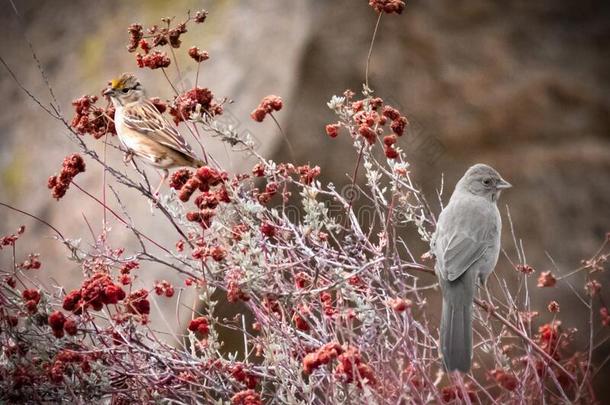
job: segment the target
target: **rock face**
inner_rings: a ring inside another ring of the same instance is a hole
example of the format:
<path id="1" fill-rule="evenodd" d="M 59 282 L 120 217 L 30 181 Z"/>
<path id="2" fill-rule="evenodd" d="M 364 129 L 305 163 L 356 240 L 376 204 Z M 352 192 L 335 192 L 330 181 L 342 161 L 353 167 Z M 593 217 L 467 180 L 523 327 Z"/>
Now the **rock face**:
<path id="1" fill-rule="evenodd" d="M 602 239 L 610 222 L 610 197 L 608 176 L 610 165 L 608 78 L 604 74 L 610 66 L 602 52 L 603 38 L 609 34 L 608 7 L 593 3 L 574 5 L 551 2 L 513 2 L 509 5 L 482 1 L 442 2 L 409 4 L 404 17 L 384 16 L 373 56 L 370 82 L 376 93 L 404 109 L 414 125 L 404 147 L 410 155 L 419 178 L 428 189 L 438 186 L 441 172 L 446 174 L 446 184 L 453 184 L 470 164 L 480 161 L 492 164 L 516 185 L 515 190 L 506 194 L 505 202 L 511 206 L 518 234 L 534 244 L 529 250 L 537 260 L 535 251 L 556 250 L 554 257 L 561 262 L 574 260 L 589 253 Z M 365 8 L 349 7 L 347 2 L 332 2 L 319 10 L 315 23 L 324 28 L 312 33 L 301 70 L 298 106 L 288 119 L 289 131 L 301 149 L 313 144 L 331 153 L 319 163 L 330 172 L 343 176 L 345 163 L 341 156 L 353 156 L 346 146 L 336 147 L 336 141 L 319 138 L 322 124 L 333 119 L 330 111 L 323 115 L 314 107 L 345 88 L 359 89 L 363 78 L 364 63 L 374 20 Z"/>
<path id="2" fill-rule="evenodd" d="M 529 263 L 540 271 L 554 268 L 543 252 L 549 251 L 563 273 L 578 266 L 580 259 L 592 254 L 610 228 L 610 60 L 606 56 L 610 27 L 610 6 L 605 1 L 532 1 L 493 2 L 481 0 L 457 1 L 409 2 L 403 16 L 383 16 L 371 63 L 370 82 L 376 93 L 405 112 L 413 124 L 400 145 L 409 155 L 419 182 L 432 196 L 444 172 L 445 184 L 453 185 L 468 166 L 479 161 L 493 165 L 516 187 L 503 195 L 501 211 L 507 225 L 505 204 L 509 206 L 517 237 L 523 239 Z M 212 59 L 205 64 L 200 83 L 236 101 L 228 108 L 240 127 L 258 138 L 261 154 L 287 161 L 288 149 L 270 122 L 254 123 L 247 115 L 263 96 L 274 93 L 283 96 L 286 108 L 278 115 L 297 154 L 297 162 L 320 164 L 326 180 L 344 184 L 355 163 L 348 136 L 333 140 L 324 136 L 324 125 L 335 120 L 325 104 L 331 96 L 349 88 L 358 91 L 363 81 L 367 51 L 376 16 L 364 1 L 343 0 L 329 1 L 312 0 L 251 2 L 209 2 L 210 20 L 189 35 L 188 41 L 210 51 Z M 98 91 L 115 74 L 136 69 L 132 56 L 124 52 L 125 28 L 135 20 L 149 26 L 164 15 L 181 16 L 187 8 L 200 8 L 199 2 L 180 1 L 133 6 L 131 2 L 104 2 L 104 6 L 82 1 L 65 3 L 25 1 L 19 4 L 25 29 L 34 44 L 64 111 L 69 112 L 71 98 Z M 99 232 L 101 208 L 73 190 L 59 203 L 51 200 L 44 186 L 47 177 L 56 171 L 64 155 L 74 151 L 58 126 L 24 97 L 7 75 L 0 76 L 0 88 L 7 99 L 0 113 L 0 198 L 46 218 L 71 236 L 83 235 L 83 243 L 94 243 L 84 232 L 83 211 Z M 46 101 L 48 97 L 11 9 L 3 2 L 0 23 L 5 40 L 2 55 L 22 81 Z M 63 261 L 64 253 L 52 240 L 37 246 L 29 242 L 32 249 L 41 251 L 45 267 L 58 282 L 72 286 L 79 270 Z M 567 288 L 535 290 L 534 303 L 542 305 L 554 297 L 579 325 L 584 310 Z M 158 216 L 151 216 L 147 204 L 133 205 L 134 221 L 169 245 L 175 241 Z M 208 140 L 211 153 L 236 171 L 248 169 L 250 163 L 235 155 L 229 158 L 220 142 Z M 172 95 L 156 72 L 140 72 L 152 95 Z M 79 181 L 94 191 L 101 181 L 101 170 L 92 167 Z M 1 210 L 2 232 L 6 233 L 26 220 Z M 118 226 L 111 231 L 110 242 L 117 246 L 135 242 Z M 145 283 L 172 276 L 148 268 Z M 501 258 L 498 271 L 503 277 L 515 277 L 507 261 Z M 515 254 L 508 226 L 504 229 L 504 245 L 509 255 Z M 27 223 L 36 236 L 49 234 L 36 223 Z M 109 150 L 109 160 L 121 165 L 115 150 Z M 584 277 L 576 275 L 572 284 L 580 290 Z M 186 80 L 194 80 L 185 58 Z M 604 347 L 595 354 L 604 359 Z"/>

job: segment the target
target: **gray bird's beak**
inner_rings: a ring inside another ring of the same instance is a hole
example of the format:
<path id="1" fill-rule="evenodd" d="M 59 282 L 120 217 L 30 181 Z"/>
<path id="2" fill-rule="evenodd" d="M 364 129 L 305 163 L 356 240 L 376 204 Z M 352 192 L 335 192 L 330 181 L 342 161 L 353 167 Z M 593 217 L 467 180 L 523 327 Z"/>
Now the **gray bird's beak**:
<path id="1" fill-rule="evenodd" d="M 111 95 L 114 91 L 112 88 L 108 88 L 104 90 L 102 94 L 105 96 L 107 96 Z"/>
<path id="2" fill-rule="evenodd" d="M 507 189 L 512 187 L 512 185 L 505 180 L 504 179 L 500 179 L 500 183 L 499 181 L 496 185 L 497 190 L 498 189 Z"/>

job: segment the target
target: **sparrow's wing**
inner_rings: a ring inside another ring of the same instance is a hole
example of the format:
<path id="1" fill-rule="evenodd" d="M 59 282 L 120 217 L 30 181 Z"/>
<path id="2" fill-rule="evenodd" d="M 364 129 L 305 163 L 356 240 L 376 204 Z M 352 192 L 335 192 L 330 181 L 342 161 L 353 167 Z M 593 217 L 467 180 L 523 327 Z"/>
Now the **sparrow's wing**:
<path id="1" fill-rule="evenodd" d="M 131 108 L 124 109 L 124 125 L 130 129 L 146 135 L 152 140 L 195 159 L 195 155 L 191 147 L 172 124 L 161 114 L 151 102 L 146 100 L 136 106 Z"/>
<path id="2" fill-rule="evenodd" d="M 433 241 L 433 252 L 437 259 L 436 267 L 441 277 L 450 281 L 457 279 L 483 256 L 489 247 L 488 237 L 491 226 L 484 214 L 478 207 L 457 202 L 446 207 L 439 218 L 437 229 Z"/>

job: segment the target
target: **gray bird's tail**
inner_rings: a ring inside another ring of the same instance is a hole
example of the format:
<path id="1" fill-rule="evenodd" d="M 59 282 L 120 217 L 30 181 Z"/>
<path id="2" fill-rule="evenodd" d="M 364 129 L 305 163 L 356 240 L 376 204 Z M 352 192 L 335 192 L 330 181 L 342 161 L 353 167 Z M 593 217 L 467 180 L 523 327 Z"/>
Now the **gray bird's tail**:
<path id="1" fill-rule="evenodd" d="M 444 281 L 441 326 L 441 348 L 445 365 L 448 371 L 458 370 L 465 373 L 470 370 L 472 358 L 472 326 L 473 286 L 468 285 L 467 274 L 455 281 Z"/>

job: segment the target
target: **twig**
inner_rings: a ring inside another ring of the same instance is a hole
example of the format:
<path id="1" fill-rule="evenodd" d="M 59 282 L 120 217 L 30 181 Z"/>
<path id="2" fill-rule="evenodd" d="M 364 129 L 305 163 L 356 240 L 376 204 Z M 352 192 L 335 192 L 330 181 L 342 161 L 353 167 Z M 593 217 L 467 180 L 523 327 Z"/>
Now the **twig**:
<path id="1" fill-rule="evenodd" d="M 378 29 L 383 13 L 380 12 L 377 19 L 373 33 L 373 34 L 368 52 L 365 73 L 365 83 L 367 90 L 370 89 L 369 84 L 369 67 L 373 48 Z"/>

